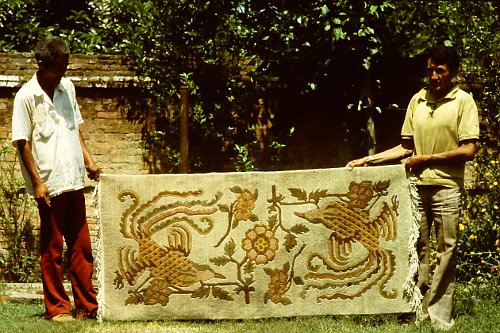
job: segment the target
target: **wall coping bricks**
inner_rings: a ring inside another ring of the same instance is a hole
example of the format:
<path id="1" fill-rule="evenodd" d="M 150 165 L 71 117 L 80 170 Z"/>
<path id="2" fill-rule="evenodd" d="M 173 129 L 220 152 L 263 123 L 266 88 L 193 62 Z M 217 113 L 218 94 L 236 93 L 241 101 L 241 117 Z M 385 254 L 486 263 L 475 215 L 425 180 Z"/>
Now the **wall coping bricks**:
<path id="1" fill-rule="evenodd" d="M 136 73 L 130 58 L 124 55 L 87 55 L 71 54 L 68 69 L 65 76 L 72 80 L 76 87 L 93 88 L 111 88 L 134 87 L 138 85 L 139 79 Z M 37 68 L 33 53 L 0 53 L 0 88 L 19 88 L 33 76 Z"/>

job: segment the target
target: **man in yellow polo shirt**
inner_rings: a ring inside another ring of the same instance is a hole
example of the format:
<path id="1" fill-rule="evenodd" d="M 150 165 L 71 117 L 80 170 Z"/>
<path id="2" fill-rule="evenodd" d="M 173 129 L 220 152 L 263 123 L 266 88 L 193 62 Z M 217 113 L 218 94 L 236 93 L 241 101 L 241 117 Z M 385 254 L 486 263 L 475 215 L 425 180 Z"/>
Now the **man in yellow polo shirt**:
<path id="1" fill-rule="evenodd" d="M 448 329 L 453 326 L 452 307 L 456 275 L 458 232 L 459 220 L 462 208 L 465 162 L 474 159 L 479 133 L 478 112 L 472 96 L 458 87 L 453 80 L 458 74 L 460 60 L 454 48 L 443 46 L 434 46 L 427 51 L 427 75 L 429 82 L 427 86 L 414 95 L 409 104 L 401 133 L 402 143 L 398 146 L 374 155 L 351 161 L 347 164 L 348 168 L 384 163 L 410 157 L 405 163 L 406 167 L 418 177 L 419 207 L 421 215 L 419 240 L 417 246 L 420 264 L 417 284 L 424 296 L 423 305 L 424 312 L 434 324 L 443 329 Z M 433 224 L 435 229 L 437 244 L 437 264 L 431 285 L 429 273 L 429 246 L 431 231 Z"/>

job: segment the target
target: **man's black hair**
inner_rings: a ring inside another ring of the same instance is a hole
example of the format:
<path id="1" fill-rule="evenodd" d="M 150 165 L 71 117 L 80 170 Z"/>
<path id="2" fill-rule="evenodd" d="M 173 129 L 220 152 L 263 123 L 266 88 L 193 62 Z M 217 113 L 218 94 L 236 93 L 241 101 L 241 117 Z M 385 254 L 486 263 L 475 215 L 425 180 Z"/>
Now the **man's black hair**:
<path id="1" fill-rule="evenodd" d="M 435 64 L 440 65 L 447 65 L 450 71 L 458 71 L 460 64 L 460 58 L 457 52 L 454 48 L 447 46 L 442 45 L 438 45 L 430 48 L 426 51 L 426 59 L 432 59 Z"/>
<path id="2" fill-rule="evenodd" d="M 38 61 L 42 61 L 48 64 L 54 63 L 55 59 L 61 56 L 69 56 L 70 51 L 68 46 L 65 41 L 61 38 L 56 36 L 47 36 L 40 39 L 37 44 L 35 48 L 35 59 Z"/>

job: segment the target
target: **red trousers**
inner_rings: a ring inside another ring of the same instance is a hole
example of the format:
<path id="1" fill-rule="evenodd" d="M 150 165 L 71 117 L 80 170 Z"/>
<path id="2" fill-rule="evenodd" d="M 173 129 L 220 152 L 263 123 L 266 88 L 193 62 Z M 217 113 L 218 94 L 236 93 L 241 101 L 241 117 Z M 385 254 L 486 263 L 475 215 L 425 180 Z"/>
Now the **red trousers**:
<path id="1" fill-rule="evenodd" d="M 93 262 L 89 230 L 87 225 L 85 199 L 82 190 L 63 193 L 51 198 L 50 207 L 42 203 L 38 204 L 41 221 L 41 268 L 46 315 L 48 319 L 60 314 L 69 314 L 71 310 L 71 302 L 63 287 L 62 264 L 63 236 L 67 246 L 69 258 L 69 276 L 71 283 L 75 307 L 76 316 L 95 318 L 97 310 L 96 292 L 92 284 Z"/>

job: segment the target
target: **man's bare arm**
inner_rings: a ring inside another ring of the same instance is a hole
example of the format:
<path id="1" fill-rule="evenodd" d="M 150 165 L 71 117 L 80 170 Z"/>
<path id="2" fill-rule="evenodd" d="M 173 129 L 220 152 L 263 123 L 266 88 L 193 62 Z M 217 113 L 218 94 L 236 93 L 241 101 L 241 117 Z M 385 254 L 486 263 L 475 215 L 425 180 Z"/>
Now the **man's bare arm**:
<path id="1" fill-rule="evenodd" d="M 413 156 L 405 163 L 406 167 L 415 173 L 419 173 L 422 169 L 431 165 L 455 164 L 465 162 L 473 159 L 477 150 L 477 140 L 465 140 L 460 143 L 458 148 L 448 151 L 431 155 L 417 155 Z"/>
<path id="2" fill-rule="evenodd" d="M 33 185 L 34 189 L 34 199 L 38 202 L 44 203 L 48 206 L 50 206 L 50 201 L 49 190 L 47 186 L 42 181 L 39 175 L 32 153 L 31 148 L 29 144 L 25 139 L 16 141 L 17 148 L 20 154 L 20 157 L 29 175 Z"/>
<path id="3" fill-rule="evenodd" d="M 409 139 L 403 139 L 401 144 L 397 146 L 371 156 L 367 156 L 359 159 L 353 160 L 347 163 L 346 167 L 350 169 L 359 166 L 366 166 L 384 163 L 401 160 L 402 159 L 412 155 L 413 151 L 413 140 Z"/>
<path id="4" fill-rule="evenodd" d="M 100 167 L 95 163 L 86 145 L 83 135 L 80 130 L 79 134 L 80 142 L 83 154 L 85 166 L 88 173 L 88 177 L 93 180 L 98 180 L 100 175 L 102 171 Z"/>

